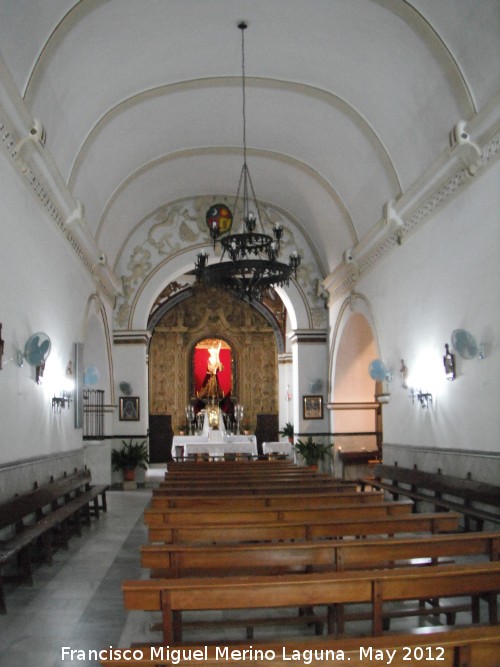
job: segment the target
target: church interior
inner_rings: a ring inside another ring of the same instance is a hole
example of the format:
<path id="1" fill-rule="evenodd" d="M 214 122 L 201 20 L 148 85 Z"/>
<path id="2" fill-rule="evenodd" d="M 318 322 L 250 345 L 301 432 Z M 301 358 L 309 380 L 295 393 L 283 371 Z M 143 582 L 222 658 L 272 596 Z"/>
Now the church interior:
<path id="1" fill-rule="evenodd" d="M 0 665 L 50 667 L 72 664 L 122 667 L 120 661 L 91 656 L 88 651 L 152 642 L 175 643 L 203 644 L 208 641 L 184 607 L 165 613 L 122 582 L 157 582 L 141 559 L 162 515 L 189 532 L 188 507 L 213 528 L 230 504 L 240 523 L 258 524 L 257 494 L 270 514 L 278 493 L 291 513 L 293 494 L 304 513 L 322 488 L 321 512 L 332 512 L 334 492 L 363 498 L 363 520 L 368 522 L 368 503 L 396 504 L 385 513 L 448 514 L 445 532 L 474 533 L 444 565 L 434 555 L 425 573 L 456 577 L 466 602 L 445 624 L 465 627 L 461 637 L 449 632 L 454 655 L 474 656 L 452 664 L 498 667 L 500 644 L 498 617 L 500 521 L 500 187 L 500 4 L 491 0 L 0 0 L 0 275 Z M 317 594 L 326 619 L 317 620 L 314 603 L 299 605 L 302 625 L 282 621 L 284 636 L 309 648 L 335 634 L 336 651 L 373 634 L 370 656 L 397 645 L 397 633 L 415 633 L 415 616 L 401 612 L 389 622 L 361 616 L 351 624 L 341 604 L 328 604 Z M 210 607 L 222 633 L 217 642 L 273 642 L 282 636 L 269 621 L 233 637 L 234 609 Z M 309 563 L 264 576 L 314 579 L 331 573 Z M 250 536 L 237 545 L 242 558 L 267 558 Z M 366 540 L 398 539 L 395 527 L 370 535 Z M 328 534 L 314 548 L 333 548 L 339 537 Z M 136 455 L 132 480 L 124 454 Z M 323 452 L 309 462 L 307 443 Z M 175 664 L 167 659 L 137 665 Z M 324 621 L 322 639 L 313 633 Z"/>

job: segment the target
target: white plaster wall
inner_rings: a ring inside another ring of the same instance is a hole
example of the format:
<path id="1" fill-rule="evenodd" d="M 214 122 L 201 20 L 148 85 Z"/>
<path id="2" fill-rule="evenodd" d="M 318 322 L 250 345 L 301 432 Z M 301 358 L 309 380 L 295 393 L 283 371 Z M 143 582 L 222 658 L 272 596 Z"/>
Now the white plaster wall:
<path id="1" fill-rule="evenodd" d="M 500 354 L 499 348 L 500 316 L 500 191 L 499 187 L 500 166 L 498 162 L 464 190 L 431 220 L 358 283 L 356 290 L 367 297 L 375 319 L 382 357 L 394 372 L 390 403 L 383 408 L 384 442 L 436 448 L 498 452 L 500 425 Z M 445 343 L 450 343 L 451 332 L 457 328 L 465 328 L 486 345 L 487 359 L 467 361 L 457 358 L 457 379 L 453 382 L 446 381 L 442 361 Z M 433 393 L 433 406 L 427 412 L 411 402 L 399 379 L 400 358 L 405 358 L 411 377 L 420 376 L 414 386 Z"/>
<path id="2" fill-rule="evenodd" d="M 82 313 L 88 296 L 93 289 L 93 283 L 81 264 L 54 224 L 41 210 L 18 176 L 0 155 L 0 237 L 1 259 L 0 320 L 3 325 L 2 335 L 5 342 L 3 369 L 0 374 L 0 464 L 70 451 L 81 448 L 81 431 L 74 428 L 73 410 L 64 410 L 59 414 L 53 414 L 51 407 L 51 397 L 60 390 L 68 362 L 73 357 L 73 344 L 81 336 Z M 35 369 L 25 363 L 21 369 L 16 362 L 17 350 L 23 350 L 29 335 L 39 331 L 47 332 L 52 342 L 52 349 L 46 364 L 42 386 L 35 383 Z"/>
<path id="3" fill-rule="evenodd" d="M 293 342 L 292 346 L 293 364 L 293 385 L 294 389 L 292 397 L 293 411 L 293 422 L 296 433 L 309 434 L 329 432 L 329 417 L 326 405 L 326 394 L 327 384 L 326 380 L 327 362 L 327 342 Z M 323 419 L 303 419 L 303 397 L 308 395 L 320 395 L 323 400 Z"/>
<path id="4" fill-rule="evenodd" d="M 91 470 L 93 483 L 98 484 L 106 484 L 111 485 L 112 481 L 111 458 L 111 450 L 112 448 L 110 439 L 102 441 L 86 441 L 84 447 L 84 457 L 85 465 Z M 118 446 L 116 448 L 122 448 Z"/>
<path id="5" fill-rule="evenodd" d="M 147 349 L 145 344 L 113 344 L 113 356 L 116 382 L 115 391 L 117 398 L 117 406 L 115 410 L 114 433 L 127 438 L 137 436 L 143 436 L 147 433 L 149 421 L 149 405 L 147 359 Z M 140 421 L 119 421 L 118 399 L 123 395 L 120 391 L 119 384 L 124 381 L 128 382 L 132 387 L 132 395 L 140 398 Z"/>

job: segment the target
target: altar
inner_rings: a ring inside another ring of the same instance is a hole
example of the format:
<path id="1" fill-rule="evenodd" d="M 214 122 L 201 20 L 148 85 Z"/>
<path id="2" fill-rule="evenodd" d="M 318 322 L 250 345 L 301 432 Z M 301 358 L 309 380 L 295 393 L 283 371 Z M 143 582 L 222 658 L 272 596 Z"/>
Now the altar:
<path id="1" fill-rule="evenodd" d="M 210 457 L 224 457 L 225 454 L 233 453 L 238 454 L 248 454 L 254 456 L 258 455 L 257 441 L 255 435 L 245 435 L 231 434 L 227 433 L 221 411 L 219 409 L 219 428 L 210 428 L 208 416 L 206 414 L 203 421 L 203 428 L 200 434 L 192 435 L 182 435 L 174 436 L 171 451 L 173 459 L 186 458 L 190 455 L 208 453 Z"/>

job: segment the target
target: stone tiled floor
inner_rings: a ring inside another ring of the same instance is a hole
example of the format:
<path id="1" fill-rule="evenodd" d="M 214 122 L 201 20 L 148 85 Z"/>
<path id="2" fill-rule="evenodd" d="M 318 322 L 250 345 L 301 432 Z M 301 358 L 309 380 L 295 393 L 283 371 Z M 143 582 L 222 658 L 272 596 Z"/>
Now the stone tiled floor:
<path id="1" fill-rule="evenodd" d="M 72 537 L 68 551 L 56 551 L 53 566 L 35 566 L 33 586 L 6 584 L 7 615 L 0 615 L 0 667 L 58 667 L 62 665 L 95 666 L 95 662 L 61 660 L 61 646 L 69 646 L 75 649 L 100 649 L 110 645 L 119 646 L 127 618 L 123 605 L 121 582 L 126 578 L 141 578 L 139 546 L 146 541 L 146 531 L 143 521 L 143 511 L 151 496 L 151 490 L 139 490 L 134 492 L 108 491 L 108 512 L 97 521 L 93 520 L 90 528 L 83 528 L 82 537 Z"/>

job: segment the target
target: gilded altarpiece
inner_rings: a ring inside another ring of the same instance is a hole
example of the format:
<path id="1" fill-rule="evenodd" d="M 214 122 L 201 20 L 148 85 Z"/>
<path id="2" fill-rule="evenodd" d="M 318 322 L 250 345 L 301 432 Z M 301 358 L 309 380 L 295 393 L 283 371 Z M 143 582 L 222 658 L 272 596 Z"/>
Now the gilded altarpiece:
<path id="1" fill-rule="evenodd" d="M 265 318 L 247 303 L 237 300 L 224 291 L 197 289 L 193 296 L 183 301 L 166 313 L 155 327 L 150 344 L 149 361 L 149 380 L 150 414 L 171 414 L 174 433 L 185 420 L 185 406 L 192 397 L 192 355 L 196 343 L 204 338 L 223 338 L 231 347 L 234 362 L 233 371 L 233 398 L 245 407 L 245 420 L 249 419 L 254 430 L 256 423 L 256 415 L 262 413 L 278 413 L 278 375 L 277 352 L 274 332 Z"/>

